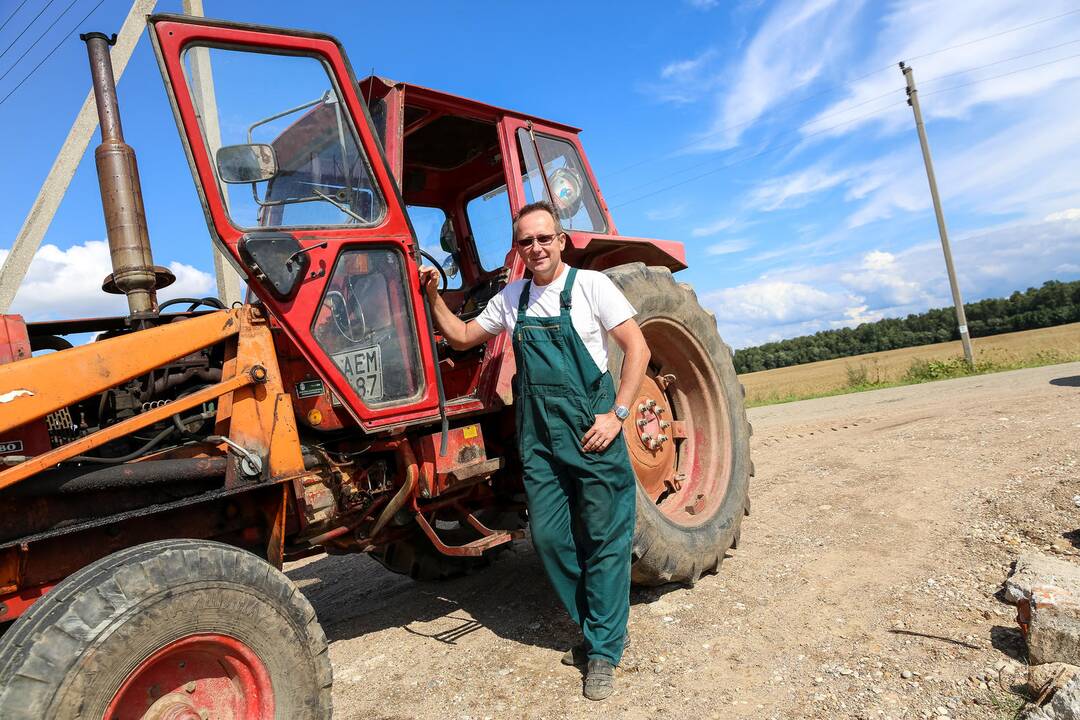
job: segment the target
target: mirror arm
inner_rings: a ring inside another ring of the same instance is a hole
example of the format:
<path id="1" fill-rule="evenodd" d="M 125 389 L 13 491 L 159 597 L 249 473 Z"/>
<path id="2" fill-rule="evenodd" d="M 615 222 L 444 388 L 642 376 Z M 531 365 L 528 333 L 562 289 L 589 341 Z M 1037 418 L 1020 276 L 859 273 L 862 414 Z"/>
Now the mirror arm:
<path id="1" fill-rule="evenodd" d="M 313 250 L 326 248 L 328 245 L 328 241 L 321 242 L 306 248 L 302 248 L 291 254 L 286 260 L 285 264 L 288 269 L 295 261 L 297 261 L 302 254 L 313 251 Z"/>

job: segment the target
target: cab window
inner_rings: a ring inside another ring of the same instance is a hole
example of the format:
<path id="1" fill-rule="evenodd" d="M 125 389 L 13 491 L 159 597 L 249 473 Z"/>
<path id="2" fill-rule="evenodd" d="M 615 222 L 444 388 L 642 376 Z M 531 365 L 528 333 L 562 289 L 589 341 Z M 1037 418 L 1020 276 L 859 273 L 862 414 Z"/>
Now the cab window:
<path id="1" fill-rule="evenodd" d="M 600 233 L 607 233 L 607 225 L 596 196 L 575 147 L 568 141 L 535 133 L 531 134 L 522 127 L 517 133 L 522 162 L 525 172 L 523 180 L 526 201 L 530 203 L 541 199 L 551 201 L 558 212 L 563 229 L 588 231 Z M 548 197 L 549 186 L 554 198 Z"/>
<path id="2" fill-rule="evenodd" d="M 233 224 L 241 228 L 351 225 L 376 226 L 385 215 L 386 205 L 373 177 L 353 123 L 324 64 L 314 57 L 250 52 L 195 45 L 184 52 L 185 72 L 219 182 L 219 188 Z M 240 145 L 255 148 L 262 163 L 254 182 L 223 163 Z M 195 89 L 193 65 L 202 53 L 201 68 L 209 66 L 215 91 L 209 99 Z M 275 78 L 271 83 L 252 83 L 253 78 Z"/>
<path id="3" fill-rule="evenodd" d="M 466 205 L 466 213 L 478 256 L 483 269 L 489 271 L 506 266 L 507 253 L 511 250 L 512 218 L 506 186 L 502 185 L 494 189 L 471 199 Z"/>
<path id="4" fill-rule="evenodd" d="M 447 275 L 447 290 L 459 290 L 462 286 L 458 247 L 452 225 L 448 222 L 446 213 L 439 208 L 407 204 L 406 209 L 421 249 L 436 260 Z M 422 264 L 431 264 L 431 258 L 423 258 Z"/>

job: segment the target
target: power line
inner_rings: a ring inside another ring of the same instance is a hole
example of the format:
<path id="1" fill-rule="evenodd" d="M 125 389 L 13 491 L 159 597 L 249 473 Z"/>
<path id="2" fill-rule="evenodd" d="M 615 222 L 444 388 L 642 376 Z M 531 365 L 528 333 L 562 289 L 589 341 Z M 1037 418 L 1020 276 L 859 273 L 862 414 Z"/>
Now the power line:
<path id="1" fill-rule="evenodd" d="M 681 186 L 744 162 L 754 159 L 775 151 L 797 146 L 809 138 L 882 113 L 891 110 L 904 107 L 904 104 L 894 104 L 828 127 L 802 137 L 791 143 L 769 147 L 751 155 L 742 157 L 687 179 L 658 189 L 646 194 L 610 207 L 614 209 L 648 198 L 652 196 Z"/>
<path id="2" fill-rule="evenodd" d="M 859 116 L 806 135 L 794 142 L 767 148 L 757 153 L 737 159 L 687 179 L 658 189 L 638 197 L 612 206 L 613 209 L 646 199 L 652 196 L 689 183 L 741 163 L 757 158 L 774 151 L 796 146 L 809 138 L 882 113 L 900 106 L 889 106 Z M 1037 69 L 1080 57 L 1080 52 L 1073 55 L 984 78 L 927 93 L 920 93 L 922 97 L 926 97 L 994 80 L 1027 71 Z"/>
<path id="3" fill-rule="evenodd" d="M 56 25 L 79 0 L 73 0 L 53 21 L 46 30 L 41 33 L 31 44 L 0 77 L 0 81 L 7 77 L 11 72 L 32 50 Z"/>
<path id="4" fill-rule="evenodd" d="M 0 26 L 0 32 L 4 31 L 3 30 L 14 16 L 21 10 L 28 0 L 23 0 L 16 8 Z"/>
<path id="5" fill-rule="evenodd" d="M 856 104 L 848 106 L 841 110 L 816 118 L 811 122 L 816 123 L 829 118 L 845 114 L 853 110 L 892 95 L 902 93 L 902 88 L 896 87 L 885 93 L 878 95 Z M 705 160 L 685 167 L 667 174 L 668 177 L 681 174 L 712 163 L 715 158 L 710 158 Z M 649 183 L 644 183 L 613 193 L 611 197 L 617 197 L 626 195 L 649 185 Z"/>
<path id="6" fill-rule="evenodd" d="M 1057 15 L 1035 21 L 1028 24 L 1012 28 L 993 34 L 955 45 L 908 58 L 906 62 L 910 63 L 915 60 L 922 59 L 933 55 L 967 46 L 1015 32 L 1078 13 L 1080 13 L 1080 7 Z M 893 63 L 889 68 L 895 67 L 896 63 Z"/>
<path id="7" fill-rule="evenodd" d="M 78 22 L 74 28 L 65 35 L 19 83 L 0 100 L 0 107 L 44 64 L 61 46 L 67 39 L 71 37 L 82 24 L 103 4 L 104 0 L 98 0 L 94 7 Z"/>
<path id="8" fill-rule="evenodd" d="M 924 85 L 933 82 L 970 73 L 982 69 L 1002 64 L 1052 50 L 1057 49 L 1080 42 L 1080 37 L 1057 45 L 1042 48 L 1018 55 L 958 71 L 933 77 L 929 79 L 922 81 Z"/>
<path id="9" fill-rule="evenodd" d="M 1079 13 L 1080 7 L 1057 15 L 1040 19 L 1032 22 L 958 44 L 937 49 L 909 58 L 907 62 L 932 56 L 992 39 L 1023 30 Z M 899 61 L 895 61 L 890 64 L 851 79 L 843 83 L 830 86 L 797 100 L 770 108 L 773 112 L 797 106 L 809 101 L 849 87 L 859 81 L 888 70 L 894 69 Z M 756 122 L 757 117 L 723 127 L 698 137 L 695 141 L 675 148 L 668 155 L 695 147 L 704 139 L 728 132 Z M 662 159 L 666 156 L 656 156 L 638 161 L 604 174 L 604 178 L 607 179 L 649 162 Z M 1026 56 L 1022 55 L 1012 59 Z"/>
<path id="10" fill-rule="evenodd" d="M 1022 68 L 1017 69 L 1012 71 L 964 83 L 941 89 L 928 93 L 922 93 L 922 97 L 925 97 L 966 87 L 988 81 L 998 79 L 1019 73 L 1044 67 L 1080 57 L 1080 53 L 1076 53 L 1059 59 Z"/>
<path id="11" fill-rule="evenodd" d="M 29 22 L 19 34 L 0 54 L 0 58 L 7 54 L 7 53 L 30 28 L 37 20 L 51 5 L 56 0 L 47 0 L 47 2 L 34 18 Z"/>

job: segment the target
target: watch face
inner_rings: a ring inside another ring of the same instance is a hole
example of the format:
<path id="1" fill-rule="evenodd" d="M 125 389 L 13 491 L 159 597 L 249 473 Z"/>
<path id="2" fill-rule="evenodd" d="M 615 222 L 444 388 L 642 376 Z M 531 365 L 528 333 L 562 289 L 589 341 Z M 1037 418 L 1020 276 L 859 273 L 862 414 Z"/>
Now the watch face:
<path id="1" fill-rule="evenodd" d="M 619 420 L 624 420 L 628 417 L 629 413 L 629 409 L 624 406 L 617 406 L 615 409 L 615 414 Z"/>

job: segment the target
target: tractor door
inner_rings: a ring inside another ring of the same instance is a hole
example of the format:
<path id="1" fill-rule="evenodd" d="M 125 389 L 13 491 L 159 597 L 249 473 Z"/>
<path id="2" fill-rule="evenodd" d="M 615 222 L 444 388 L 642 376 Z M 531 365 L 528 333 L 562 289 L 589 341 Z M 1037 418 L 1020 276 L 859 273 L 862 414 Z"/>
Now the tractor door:
<path id="1" fill-rule="evenodd" d="M 425 420 L 437 414 L 436 370 L 417 273 L 417 245 L 404 208 L 341 46 L 329 36 L 174 16 L 152 16 L 148 24 L 212 234 L 314 368 L 362 426 L 369 429 Z"/>

